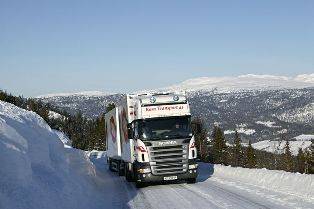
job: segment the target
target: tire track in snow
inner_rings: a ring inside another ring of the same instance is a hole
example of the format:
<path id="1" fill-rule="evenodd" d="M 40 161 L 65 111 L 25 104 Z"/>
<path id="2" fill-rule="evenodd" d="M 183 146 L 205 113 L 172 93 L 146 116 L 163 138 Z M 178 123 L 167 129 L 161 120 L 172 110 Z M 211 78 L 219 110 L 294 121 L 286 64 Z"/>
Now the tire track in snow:
<path id="1" fill-rule="evenodd" d="M 204 196 L 208 196 L 210 192 L 215 194 L 214 195 L 219 197 L 213 197 L 211 196 L 212 199 L 218 203 L 216 204 L 220 204 L 224 205 L 223 208 L 249 208 L 247 209 L 253 208 L 257 208 L 262 209 L 260 208 L 266 209 L 270 209 L 268 206 L 261 204 L 251 200 L 246 197 L 240 195 L 229 191 L 211 184 L 212 185 L 207 186 L 205 191 L 209 193 L 204 193 L 200 188 L 198 183 L 198 186 L 194 185 L 193 186 L 185 185 L 183 186 L 189 190 L 197 193 Z M 227 201 L 230 204 L 226 204 Z"/>

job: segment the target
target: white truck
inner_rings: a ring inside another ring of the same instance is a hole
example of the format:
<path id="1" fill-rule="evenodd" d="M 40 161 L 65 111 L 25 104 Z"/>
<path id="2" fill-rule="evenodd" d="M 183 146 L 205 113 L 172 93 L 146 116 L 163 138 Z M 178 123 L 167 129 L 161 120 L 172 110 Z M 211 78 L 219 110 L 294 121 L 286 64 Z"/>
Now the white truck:
<path id="1" fill-rule="evenodd" d="M 183 179 L 190 183 L 196 183 L 197 171 L 198 166 L 196 161 L 197 155 L 194 138 L 191 129 L 191 115 L 188 101 L 184 93 L 163 93 L 159 94 L 126 95 L 121 105 L 108 112 L 105 116 L 106 124 L 106 134 L 107 158 L 110 170 L 118 172 L 121 175 L 125 175 L 127 181 L 135 181 L 137 187 L 143 186 L 147 183 Z"/>

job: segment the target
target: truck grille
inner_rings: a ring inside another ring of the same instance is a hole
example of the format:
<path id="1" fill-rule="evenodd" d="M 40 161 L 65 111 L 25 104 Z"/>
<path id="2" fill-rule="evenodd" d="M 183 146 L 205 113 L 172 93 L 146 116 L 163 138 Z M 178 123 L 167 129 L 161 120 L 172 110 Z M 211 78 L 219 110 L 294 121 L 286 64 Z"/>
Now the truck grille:
<path id="1" fill-rule="evenodd" d="M 152 172 L 154 175 L 175 174 L 180 173 L 184 173 L 187 171 L 188 157 L 188 151 L 187 146 L 181 145 L 172 145 L 168 146 L 164 146 L 158 147 L 155 146 L 149 147 L 150 159 Z"/>

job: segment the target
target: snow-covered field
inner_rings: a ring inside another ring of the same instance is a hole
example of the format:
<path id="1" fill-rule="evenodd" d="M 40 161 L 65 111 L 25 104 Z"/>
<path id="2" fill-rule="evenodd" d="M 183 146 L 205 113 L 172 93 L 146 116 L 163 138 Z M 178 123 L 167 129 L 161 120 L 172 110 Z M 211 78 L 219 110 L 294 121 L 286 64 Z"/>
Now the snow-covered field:
<path id="1" fill-rule="evenodd" d="M 276 141 L 264 140 L 252 144 L 252 146 L 254 149 L 261 150 L 273 153 L 281 154 L 284 153 L 285 145 L 286 145 L 286 141 Z M 289 144 L 290 150 L 293 155 L 297 155 L 298 153 L 299 148 L 302 148 L 303 151 L 311 146 L 311 141 L 306 140 L 302 141 L 301 140 L 299 141 L 289 141 Z"/>
<path id="2" fill-rule="evenodd" d="M 238 127 L 236 129 L 238 133 L 241 133 L 247 135 L 251 135 L 255 133 L 256 131 L 253 129 L 251 129 L 247 128 L 247 124 L 244 124 L 243 123 L 235 125 Z M 235 130 L 226 130 L 225 129 L 224 134 L 228 135 L 229 134 L 234 134 L 235 132 Z"/>
<path id="3" fill-rule="evenodd" d="M 256 125 L 257 124 L 263 125 L 270 128 L 280 128 L 280 126 L 276 126 L 276 124 L 275 126 L 276 122 L 270 121 L 256 121 Z"/>
<path id="4" fill-rule="evenodd" d="M 53 130 L 35 113 L 23 110 L 7 103 L 0 102 L 0 209 L 54 209 L 58 208 L 69 209 L 128 208 L 158 208 L 162 209 L 169 208 L 199 208 L 314 208 L 314 175 L 294 174 L 281 171 L 271 171 L 263 169 L 252 169 L 236 168 L 200 163 L 199 170 L 199 176 L 196 184 L 188 184 L 181 182 L 171 184 L 153 185 L 144 188 L 138 189 L 131 183 L 126 182 L 124 178 L 108 171 L 104 152 L 93 151 L 85 152 L 71 148 L 67 139 L 61 133 Z M 63 145 L 62 141 L 67 145 Z"/>
<path id="5" fill-rule="evenodd" d="M 314 135 L 310 134 L 304 134 L 297 136 L 294 138 L 298 141 L 309 141 L 314 140 Z"/>

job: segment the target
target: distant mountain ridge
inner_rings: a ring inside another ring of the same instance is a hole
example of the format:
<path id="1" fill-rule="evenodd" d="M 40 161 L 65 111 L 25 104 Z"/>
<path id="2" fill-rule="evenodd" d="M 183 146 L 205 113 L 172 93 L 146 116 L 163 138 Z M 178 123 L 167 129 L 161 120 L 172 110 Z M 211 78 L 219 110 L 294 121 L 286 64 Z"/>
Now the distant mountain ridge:
<path id="1" fill-rule="evenodd" d="M 292 138 L 302 134 L 314 134 L 314 74 L 304 74 L 293 77 L 264 75 L 254 75 L 250 74 L 235 77 L 203 78 L 191 79 L 172 86 L 155 90 L 151 90 L 148 92 L 169 91 L 179 91 L 186 90 L 189 101 L 191 106 L 192 116 L 199 117 L 203 119 L 208 129 L 212 128 L 214 124 L 219 124 L 225 130 L 226 138 L 232 140 L 234 131 L 236 128 L 245 141 L 251 139 L 252 141 L 271 140 L 277 140 L 282 137 Z M 124 94 L 96 93 L 80 93 L 72 94 L 60 94 L 38 97 L 37 99 L 44 102 L 48 102 L 55 106 L 65 110 L 73 114 L 80 111 L 87 117 L 95 117 L 104 112 L 106 107 L 110 103 L 118 104 L 121 100 Z"/>
<path id="2" fill-rule="evenodd" d="M 82 96 L 91 97 L 96 96 L 94 97 L 101 96 L 106 96 L 111 94 L 100 91 L 81 91 L 83 92 L 66 93 L 54 93 L 42 95 L 37 96 L 36 98 L 41 98 L 58 97 L 63 97 L 78 96 Z"/>
<path id="3" fill-rule="evenodd" d="M 292 77 L 283 76 L 267 75 L 259 75 L 251 74 L 241 75 L 233 77 L 230 76 L 226 77 L 201 77 L 197 78 L 189 79 L 178 84 L 176 84 L 166 87 L 156 89 L 148 90 L 137 91 L 141 93 L 147 92 L 170 91 L 184 91 L 191 92 L 198 91 L 229 92 L 239 91 L 258 90 L 264 90 L 287 89 L 298 89 L 303 88 L 314 87 L 314 73 L 312 74 L 302 74 Z M 83 92 L 65 93 L 55 93 L 47 94 L 36 96 L 36 98 L 61 97 L 81 96 L 92 97 L 104 96 L 113 95 L 119 93 L 110 93 L 99 91 L 81 91 Z"/>

